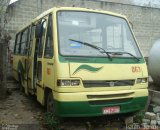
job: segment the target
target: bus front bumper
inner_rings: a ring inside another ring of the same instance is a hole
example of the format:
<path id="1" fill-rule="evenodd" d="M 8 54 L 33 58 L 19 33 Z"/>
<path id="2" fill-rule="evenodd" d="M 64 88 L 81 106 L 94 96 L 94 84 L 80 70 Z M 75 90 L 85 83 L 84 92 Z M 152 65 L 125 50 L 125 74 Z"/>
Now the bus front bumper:
<path id="1" fill-rule="evenodd" d="M 146 89 L 142 89 L 140 90 L 134 91 L 134 96 L 131 97 L 131 96 L 121 98 L 113 99 L 103 99 L 89 100 L 86 98 L 83 97 L 87 97 L 86 94 L 86 93 L 63 93 L 54 93 L 55 106 L 57 115 L 61 117 L 82 117 L 99 116 L 103 116 L 103 109 L 107 107 L 113 107 L 115 106 L 120 108 L 120 112 L 115 114 L 122 114 L 136 112 L 144 109 L 148 98 L 148 90 Z M 60 99 L 60 101 L 57 100 Z"/>

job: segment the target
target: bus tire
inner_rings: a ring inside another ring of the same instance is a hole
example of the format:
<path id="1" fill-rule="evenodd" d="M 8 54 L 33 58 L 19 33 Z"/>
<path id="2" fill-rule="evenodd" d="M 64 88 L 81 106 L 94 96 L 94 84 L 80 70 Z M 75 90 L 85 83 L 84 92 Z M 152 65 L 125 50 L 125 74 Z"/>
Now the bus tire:
<path id="1" fill-rule="evenodd" d="M 18 75 L 19 80 L 18 78 L 19 81 L 18 86 L 19 87 L 21 92 L 24 92 L 24 88 L 22 84 L 22 78 L 20 72 Z"/>
<path id="2" fill-rule="evenodd" d="M 55 105 L 52 92 L 50 92 L 48 93 L 47 102 L 46 106 L 47 104 L 47 112 L 50 112 L 55 113 Z"/>

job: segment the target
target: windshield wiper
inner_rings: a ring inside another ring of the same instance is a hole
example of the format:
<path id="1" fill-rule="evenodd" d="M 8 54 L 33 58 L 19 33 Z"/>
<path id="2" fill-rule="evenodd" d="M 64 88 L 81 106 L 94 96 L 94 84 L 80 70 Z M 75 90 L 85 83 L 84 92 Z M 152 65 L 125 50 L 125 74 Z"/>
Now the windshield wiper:
<path id="1" fill-rule="evenodd" d="M 128 52 L 108 52 L 111 54 L 116 55 L 120 55 L 127 54 L 131 56 L 138 61 L 139 61 L 141 60 L 132 54 Z"/>
<path id="2" fill-rule="evenodd" d="M 99 50 L 99 52 L 103 54 L 104 52 L 108 57 L 112 62 L 112 58 L 109 53 L 110 52 L 105 51 L 103 48 L 93 45 L 89 43 L 76 40 L 72 39 L 68 39 L 71 41 L 77 42 L 84 45 L 88 46 L 97 50 Z"/>

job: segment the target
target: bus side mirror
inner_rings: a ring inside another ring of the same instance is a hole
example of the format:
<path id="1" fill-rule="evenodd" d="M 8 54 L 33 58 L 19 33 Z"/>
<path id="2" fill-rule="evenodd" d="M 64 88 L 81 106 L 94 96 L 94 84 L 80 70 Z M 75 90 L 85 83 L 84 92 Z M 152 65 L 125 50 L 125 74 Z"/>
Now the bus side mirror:
<path id="1" fill-rule="evenodd" d="M 43 33 L 43 24 L 39 23 L 36 25 L 35 35 L 36 39 L 41 38 Z"/>

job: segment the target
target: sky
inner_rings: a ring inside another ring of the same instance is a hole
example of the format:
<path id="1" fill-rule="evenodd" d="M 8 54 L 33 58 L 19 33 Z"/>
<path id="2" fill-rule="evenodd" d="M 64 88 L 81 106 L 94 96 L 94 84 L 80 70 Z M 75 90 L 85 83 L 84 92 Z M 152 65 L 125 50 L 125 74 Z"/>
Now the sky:
<path id="1" fill-rule="evenodd" d="M 144 4 L 144 6 L 146 5 L 150 6 L 149 5 L 152 7 L 159 7 L 160 5 L 160 0 L 133 0 L 133 3 L 143 6 Z"/>
<path id="2" fill-rule="evenodd" d="M 147 5 L 153 7 L 160 7 L 160 0 L 131 0 L 134 4 L 143 6 Z M 10 0 L 10 3 L 8 4 L 11 4 L 19 0 Z"/>
<path id="3" fill-rule="evenodd" d="M 10 3 L 8 4 L 11 4 L 19 0 L 10 0 Z"/>

